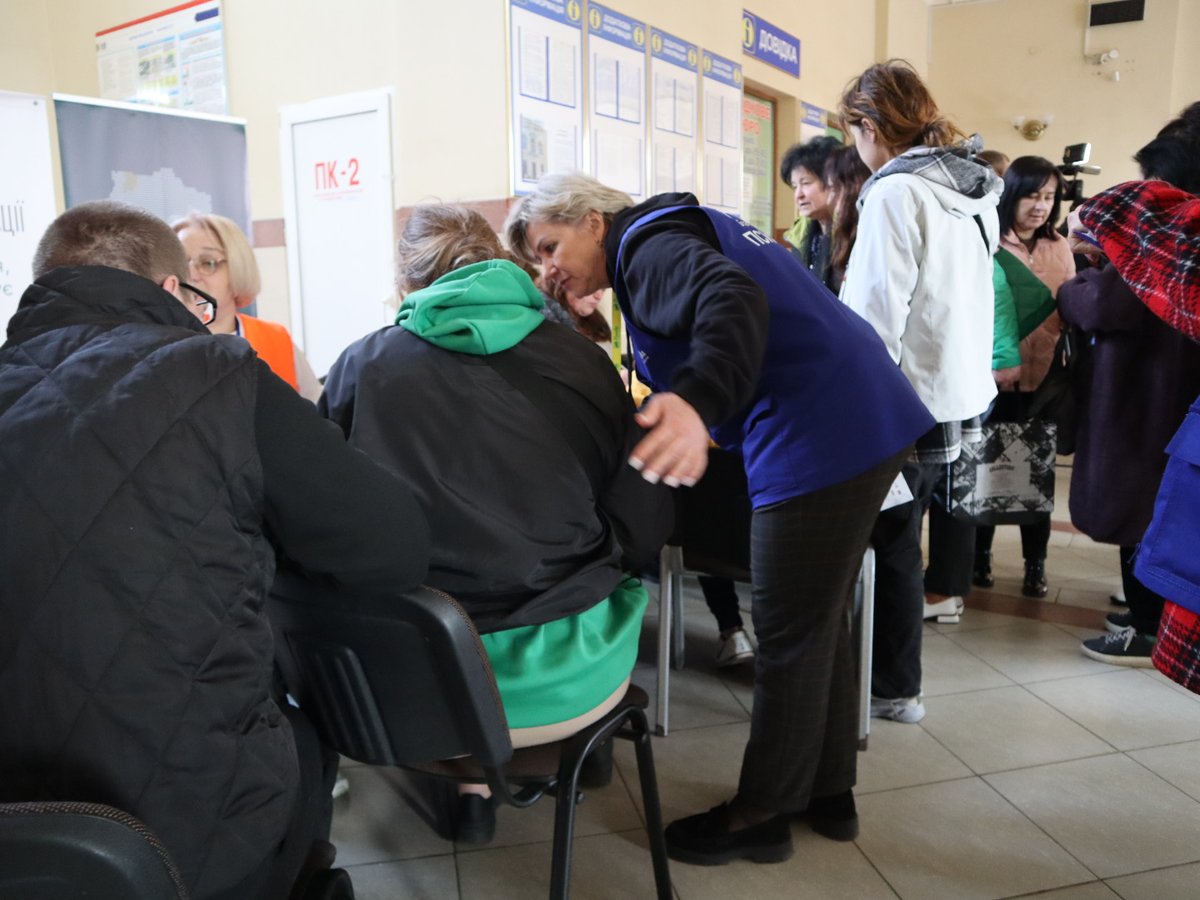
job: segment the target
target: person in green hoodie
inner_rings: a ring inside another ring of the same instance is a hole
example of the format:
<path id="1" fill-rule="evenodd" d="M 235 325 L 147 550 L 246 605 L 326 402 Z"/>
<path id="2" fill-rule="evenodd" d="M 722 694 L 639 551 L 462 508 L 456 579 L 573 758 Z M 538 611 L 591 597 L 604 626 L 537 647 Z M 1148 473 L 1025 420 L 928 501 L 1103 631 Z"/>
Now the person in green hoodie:
<path id="1" fill-rule="evenodd" d="M 426 583 L 453 595 L 472 618 L 492 664 L 516 747 L 559 739 L 604 715 L 624 694 L 634 664 L 647 591 L 625 572 L 642 570 L 653 560 L 670 532 L 673 508 L 666 487 L 648 483 L 624 462 L 641 437 L 633 406 L 611 361 L 587 339 L 543 318 L 543 298 L 526 273 L 507 259 L 495 233 L 481 215 L 460 206 L 423 206 L 407 221 L 398 248 L 398 283 L 403 299 L 394 325 L 366 336 L 345 350 L 329 372 L 319 409 L 342 428 L 351 444 L 408 481 L 430 519 L 432 554 Z M 491 807 L 465 796 L 460 803 L 460 839 L 486 842 L 492 829 Z"/>

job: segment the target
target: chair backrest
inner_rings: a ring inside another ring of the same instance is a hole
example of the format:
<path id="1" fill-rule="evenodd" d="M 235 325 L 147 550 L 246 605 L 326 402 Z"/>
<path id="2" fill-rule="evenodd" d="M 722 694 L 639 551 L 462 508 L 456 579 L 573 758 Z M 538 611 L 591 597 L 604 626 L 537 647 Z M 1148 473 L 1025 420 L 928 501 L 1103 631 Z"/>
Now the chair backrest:
<path id="1" fill-rule="evenodd" d="M 744 581 L 750 581 L 750 527 L 752 512 L 746 477 L 741 456 L 710 447 L 708 458 L 708 466 L 704 476 L 695 487 L 679 492 L 681 500 L 677 509 L 676 540 L 682 549 L 684 566 L 689 570 Z"/>
<path id="2" fill-rule="evenodd" d="M 187 900 L 188 894 L 181 876 L 163 845 L 144 823 L 128 814 L 101 804 L 73 802 L 25 802 L 0 805 L 0 898 L 37 898 L 43 900 L 76 900 L 82 896 L 96 900 Z"/>
<path id="3" fill-rule="evenodd" d="M 275 655 L 290 693 L 314 722 L 325 743 L 344 755 L 371 765 L 411 765 L 468 754 L 486 770 L 500 767 L 513 756 L 506 718 L 486 655 L 467 613 L 448 595 L 424 586 L 400 596 L 355 595 L 280 568 L 267 604 L 275 638 Z"/>

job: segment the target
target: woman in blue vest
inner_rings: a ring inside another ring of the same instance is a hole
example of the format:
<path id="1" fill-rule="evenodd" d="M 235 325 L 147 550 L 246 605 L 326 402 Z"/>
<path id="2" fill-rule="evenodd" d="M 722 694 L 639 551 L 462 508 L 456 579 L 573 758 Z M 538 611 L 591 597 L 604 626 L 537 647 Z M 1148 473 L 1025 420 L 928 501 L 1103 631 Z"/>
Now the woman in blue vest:
<path id="1" fill-rule="evenodd" d="M 751 728 L 736 797 L 712 810 L 673 822 L 666 833 L 670 855 L 686 863 L 718 864 L 741 858 L 770 863 L 792 854 L 789 816 L 806 811 L 813 830 L 835 840 L 852 840 L 859 830 L 852 792 L 856 776 L 856 687 L 847 613 L 854 582 L 874 519 L 915 439 L 933 425 L 930 417 L 870 326 L 841 304 L 787 249 L 735 217 L 704 207 L 690 194 L 663 194 L 634 207 L 628 196 L 579 173 L 546 176 L 513 209 L 505 226 L 511 250 L 543 265 L 544 277 L 578 294 L 613 286 L 625 319 L 639 376 L 656 391 L 637 418 L 647 432 L 628 460 L 649 481 L 692 486 L 704 473 L 709 435 L 721 446 L 742 454 L 754 510 L 751 532 L 753 621 L 759 641 Z"/>

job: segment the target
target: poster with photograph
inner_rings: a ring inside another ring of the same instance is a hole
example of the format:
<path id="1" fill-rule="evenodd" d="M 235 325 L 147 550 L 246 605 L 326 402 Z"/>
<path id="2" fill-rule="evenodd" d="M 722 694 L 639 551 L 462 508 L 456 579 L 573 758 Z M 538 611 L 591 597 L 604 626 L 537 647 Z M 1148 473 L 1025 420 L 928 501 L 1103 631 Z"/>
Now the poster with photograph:
<path id="1" fill-rule="evenodd" d="M 228 112 L 224 44 L 224 26 L 221 0 L 193 0 L 96 33 L 95 38 L 101 98 L 220 115 Z"/>
<path id="2" fill-rule="evenodd" d="M 510 0 L 510 104 L 512 119 L 512 193 L 528 193 L 545 173 L 583 169 L 582 45 L 583 41 L 582 5 L 580 0 Z"/>

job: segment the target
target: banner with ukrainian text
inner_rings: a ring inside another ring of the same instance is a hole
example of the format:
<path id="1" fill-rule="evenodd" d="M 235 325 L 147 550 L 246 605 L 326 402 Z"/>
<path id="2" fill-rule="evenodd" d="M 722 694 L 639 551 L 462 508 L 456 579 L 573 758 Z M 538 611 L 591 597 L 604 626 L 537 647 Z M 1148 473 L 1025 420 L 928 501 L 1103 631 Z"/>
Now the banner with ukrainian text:
<path id="1" fill-rule="evenodd" d="M 31 262 L 38 240 L 56 215 L 47 104 L 45 98 L 34 95 L 0 92 L 0 153 L 0 331 L 4 330 L 24 291 L 32 279 Z"/>

